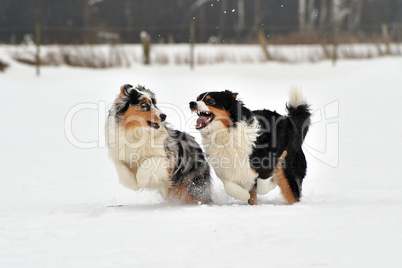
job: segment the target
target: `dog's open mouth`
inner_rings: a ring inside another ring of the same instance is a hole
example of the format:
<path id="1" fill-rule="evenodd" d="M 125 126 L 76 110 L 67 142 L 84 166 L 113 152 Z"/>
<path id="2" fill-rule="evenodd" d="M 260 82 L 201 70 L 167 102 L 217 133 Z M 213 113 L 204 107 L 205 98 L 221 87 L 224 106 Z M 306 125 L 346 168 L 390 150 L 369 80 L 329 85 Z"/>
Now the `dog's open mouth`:
<path id="1" fill-rule="evenodd" d="M 214 114 L 210 112 L 206 111 L 196 111 L 199 117 L 197 120 L 196 125 L 196 129 L 202 129 L 204 128 L 213 121 L 214 117 Z"/>
<path id="2" fill-rule="evenodd" d="M 158 129 L 160 128 L 160 125 L 157 123 L 149 121 L 147 121 L 148 124 L 151 128 Z"/>

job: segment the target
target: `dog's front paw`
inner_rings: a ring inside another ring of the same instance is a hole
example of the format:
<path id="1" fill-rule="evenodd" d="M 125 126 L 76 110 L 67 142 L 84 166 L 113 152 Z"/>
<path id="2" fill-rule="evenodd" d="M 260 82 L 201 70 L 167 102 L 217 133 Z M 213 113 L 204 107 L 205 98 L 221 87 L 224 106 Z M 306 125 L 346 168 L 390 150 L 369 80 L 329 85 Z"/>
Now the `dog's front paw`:
<path id="1" fill-rule="evenodd" d="M 143 163 L 139 168 L 136 175 L 137 183 L 139 188 L 145 188 L 151 182 L 153 175 L 152 171 L 152 167 L 146 163 Z M 147 162 L 147 159 L 146 161 L 143 162 Z"/>
<path id="2" fill-rule="evenodd" d="M 269 177 L 268 179 L 262 179 L 258 178 L 257 181 L 257 189 L 256 189 L 258 194 L 260 195 L 264 195 L 266 194 L 275 188 L 278 185 L 273 181 L 273 177 Z"/>
<path id="3" fill-rule="evenodd" d="M 227 193 L 233 197 L 244 201 L 248 201 L 250 199 L 250 195 L 249 191 L 245 189 L 238 184 L 234 182 L 230 181 L 224 181 L 224 186 Z"/>

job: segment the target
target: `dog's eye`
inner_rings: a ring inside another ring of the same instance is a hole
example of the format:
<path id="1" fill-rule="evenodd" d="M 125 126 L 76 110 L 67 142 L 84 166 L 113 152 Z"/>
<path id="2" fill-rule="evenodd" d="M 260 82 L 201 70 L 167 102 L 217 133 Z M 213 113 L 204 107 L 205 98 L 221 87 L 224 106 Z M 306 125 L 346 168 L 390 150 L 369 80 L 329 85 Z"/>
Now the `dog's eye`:
<path id="1" fill-rule="evenodd" d="M 146 109 L 144 110 L 149 110 L 150 106 L 148 103 L 144 102 L 142 103 L 141 104 L 141 108 Z"/>
<path id="2" fill-rule="evenodd" d="M 208 99 L 204 102 L 206 102 L 206 104 L 210 105 L 214 105 L 215 103 L 216 102 L 212 99 Z"/>

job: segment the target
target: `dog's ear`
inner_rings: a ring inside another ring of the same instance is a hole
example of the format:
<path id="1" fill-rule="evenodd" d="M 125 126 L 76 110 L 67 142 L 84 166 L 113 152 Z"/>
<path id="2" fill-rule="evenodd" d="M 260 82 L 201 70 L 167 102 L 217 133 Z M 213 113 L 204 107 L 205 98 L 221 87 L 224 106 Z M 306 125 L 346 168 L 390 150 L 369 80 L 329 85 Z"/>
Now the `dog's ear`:
<path id="1" fill-rule="evenodd" d="M 236 99 L 237 99 L 237 97 L 238 93 L 233 93 L 233 92 L 229 90 L 225 90 L 225 94 L 226 93 L 232 94 L 233 98 Z"/>
<path id="2" fill-rule="evenodd" d="M 128 96 L 128 90 L 133 87 L 133 86 L 129 84 L 126 84 L 120 87 L 120 95 L 123 96 Z"/>

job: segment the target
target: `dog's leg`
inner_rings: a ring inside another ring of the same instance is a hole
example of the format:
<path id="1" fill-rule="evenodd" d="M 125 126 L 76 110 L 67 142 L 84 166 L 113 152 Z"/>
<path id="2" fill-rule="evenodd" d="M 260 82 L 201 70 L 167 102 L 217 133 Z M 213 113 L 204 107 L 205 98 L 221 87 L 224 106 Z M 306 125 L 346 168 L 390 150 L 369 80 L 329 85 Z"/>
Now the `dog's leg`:
<path id="1" fill-rule="evenodd" d="M 283 168 L 283 161 L 287 154 L 287 153 L 286 149 L 282 154 L 278 161 L 277 167 L 275 168 L 273 176 L 274 180 L 280 188 L 281 189 L 281 193 L 284 198 L 288 204 L 292 204 L 298 201 L 295 197 L 289 185 L 289 183 L 284 173 Z"/>
<path id="2" fill-rule="evenodd" d="M 186 185 L 178 184 L 170 190 L 170 197 L 172 197 L 174 199 L 178 200 L 183 203 L 188 204 L 198 204 L 199 202 L 202 203 L 198 198 L 193 196 L 189 193 L 189 190 Z"/>
<path id="3" fill-rule="evenodd" d="M 139 190 L 140 187 L 138 186 L 134 173 L 129 169 L 128 164 L 125 163 L 120 161 L 115 161 L 116 170 L 117 170 L 119 176 L 120 182 L 126 187 L 135 190 Z"/>
<path id="4" fill-rule="evenodd" d="M 250 200 L 249 198 L 248 202 L 251 206 L 252 205 L 256 205 L 257 203 L 257 194 L 256 187 L 253 187 L 249 192 L 250 196 Z"/>
<path id="5" fill-rule="evenodd" d="M 257 181 L 257 188 L 256 190 L 258 195 L 264 195 L 266 194 L 275 188 L 277 185 L 273 180 L 273 176 L 272 176 L 267 179 L 262 179 L 258 178 Z"/>
<path id="6" fill-rule="evenodd" d="M 226 180 L 224 181 L 223 181 L 226 192 L 233 197 L 244 201 L 248 201 L 250 198 L 250 194 L 247 190 L 243 188 L 238 184 L 234 182 Z"/>
<path id="7" fill-rule="evenodd" d="M 143 161 L 137 172 L 137 183 L 140 188 L 146 188 L 144 187 L 160 189 L 162 185 L 162 189 L 166 187 L 170 187 L 169 174 L 168 172 L 169 164 L 168 160 L 166 158 L 158 157 L 150 158 Z"/>

